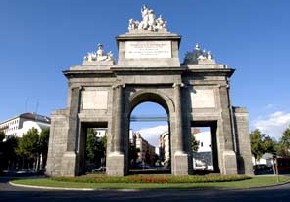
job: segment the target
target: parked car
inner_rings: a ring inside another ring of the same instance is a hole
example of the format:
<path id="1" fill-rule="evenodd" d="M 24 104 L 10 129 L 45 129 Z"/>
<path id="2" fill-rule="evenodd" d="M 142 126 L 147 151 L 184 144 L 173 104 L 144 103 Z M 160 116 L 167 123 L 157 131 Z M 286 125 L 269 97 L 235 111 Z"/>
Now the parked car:
<path id="1" fill-rule="evenodd" d="M 253 167 L 253 171 L 255 175 L 268 174 L 273 174 L 273 168 L 264 164 L 259 164 L 261 165 L 254 165 Z"/>

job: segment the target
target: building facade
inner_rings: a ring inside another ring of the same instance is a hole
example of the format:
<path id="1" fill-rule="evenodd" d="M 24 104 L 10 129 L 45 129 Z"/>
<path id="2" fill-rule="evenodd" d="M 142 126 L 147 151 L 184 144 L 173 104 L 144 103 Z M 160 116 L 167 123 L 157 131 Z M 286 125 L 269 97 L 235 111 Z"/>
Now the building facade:
<path id="1" fill-rule="evenodd" d="M 161 134 L 159 138 L 159 157 L 162 163 L 166 168 L 167 166 L 170 162 L 170 153 L 169 134 L 170 133 L 166 132 L 162 134 Z"/>
<path id="2" fill-rule="evenodd" d="M 41 115 L 34 113 L 24 113 L 19 115 L 0 123 L 0 131 L 4 131 L 6 138 L 13 135 L 14 136 L 21 137 L 25 134 L 32 128 L 33 128 L 37 129 L 39 133 L 45 128 L 50 128 L 51 119 L 49 117 Z"/>
<path id="3" fill-rule="evenodd" d="M 212 155 L 212 144 L 210 131 L 206 131 L 200 132 L 194 131 L 196 132 L 192 134 L 194 135 L 196 140 L 199 143 L 197 152 L 193 152 L 193 165 L 194 169 L 211 170 L 213 170 Z"/>
<path id="4" fill-rule="evenodd" d="M 133 136 L 132 140 L 130 140 L 133 144 L 135 147 L 137 151 L 137 158 L 135 163 L 145 163 L 150 165 L 154 163 L 156 155 L 155 151 L 155 147 L 142 137 L 140 133 L 134 133 Z"/>

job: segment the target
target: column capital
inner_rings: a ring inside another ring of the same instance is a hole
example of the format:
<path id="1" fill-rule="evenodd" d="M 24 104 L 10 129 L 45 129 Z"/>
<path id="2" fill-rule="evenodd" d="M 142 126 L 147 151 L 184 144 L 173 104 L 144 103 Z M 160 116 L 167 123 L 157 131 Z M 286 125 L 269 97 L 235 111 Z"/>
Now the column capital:
<path id="1" fill-rule="evenodd" d="M 173 83 L 172 87 L 174 88 L 177 87 L 184 87 L 184 83 L 180 82 L 181 83 Z"/>
<path id="2" fill-rule="evenodd" d="M 125 84 L 116 84 L 112 85 L 112 88 L 115 89 L 121 87 L 121 88 L 125 88 Z"/>

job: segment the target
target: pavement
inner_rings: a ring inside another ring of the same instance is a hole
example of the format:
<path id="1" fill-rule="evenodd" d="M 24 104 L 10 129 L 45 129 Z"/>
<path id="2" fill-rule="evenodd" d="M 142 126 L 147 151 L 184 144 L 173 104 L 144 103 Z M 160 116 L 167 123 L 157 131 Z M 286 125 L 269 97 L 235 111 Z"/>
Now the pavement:
<path id="1" fill-rule="evenodd" d="M 66 189 L 66 190 L 42 188 L 38 187 L 32 187 L 24 186 L 26 187 L 13 186 L 8 182 L 15 177 L 6 176 L 8 177 L 0 177 L 0 201 L 20 201 L 63 202 L 86 201 L 86 202 L 95 201 L 130 201 L 134 202 L 153 201 L 191 201 L 203 201 L 201 202 L 210 201 L 232 201 L 236 202 L 255 201 L 253 202 L 261 201 L 265 202 L 274 200 L 275 202 L 282 201 L 289 201 L 290 195 L 290 184 L 288 183 L 282 185 L 268 187 L 245 189 L 198 189 L 152 190 L 98 190 Z M 42 177 L 40 176 L 23 176 L 20 178 L 35 177 Z"/>

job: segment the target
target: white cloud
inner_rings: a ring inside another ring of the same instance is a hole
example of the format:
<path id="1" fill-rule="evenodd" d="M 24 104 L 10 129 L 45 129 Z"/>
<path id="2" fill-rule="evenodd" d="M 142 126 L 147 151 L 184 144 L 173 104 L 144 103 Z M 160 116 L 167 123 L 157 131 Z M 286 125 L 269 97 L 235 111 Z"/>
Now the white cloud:
<path id="1" fill-rule="evenodd" d="M 263 133 L 270 136 L 276 138 L 274 139 L 278 140 L 289 125 L 290 123 L 290 113 L 286 113 L 281 111 L 277 111 L 263 117 L 259 117 L 259 119 L 255 120 L 253 125 L 254 125 L 255 128 L 260 130 Z"/>
<path id="2" fill-rule="evenodd" d="M 156 147 L 160 146 L 159 145 L 159 136 L 165 132 L 169 131 L 168 130 L 168 126 L 166 125 L 160 125 L 155 127 L 142 129 L 136 132 L 139 132 L 143 138 L 147 140 L 150 144 Z"/>

